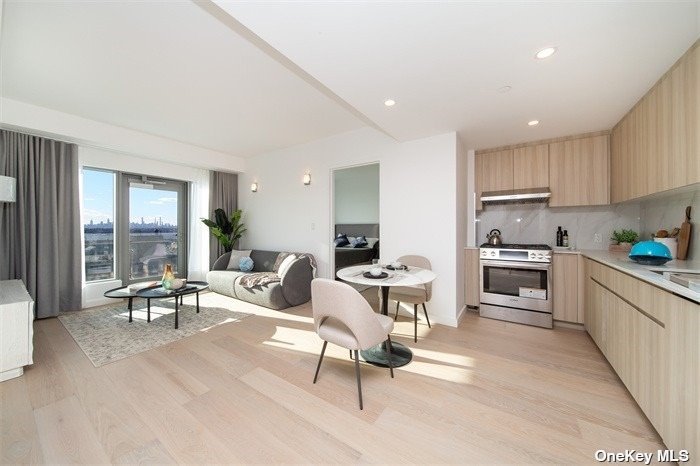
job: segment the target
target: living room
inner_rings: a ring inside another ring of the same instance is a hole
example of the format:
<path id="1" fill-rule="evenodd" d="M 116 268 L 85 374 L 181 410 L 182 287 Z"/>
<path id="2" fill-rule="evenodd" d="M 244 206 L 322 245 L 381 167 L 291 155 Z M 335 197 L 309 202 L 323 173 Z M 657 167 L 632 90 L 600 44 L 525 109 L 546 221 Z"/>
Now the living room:
<path id="1" fill-rule="evenodd" d="M 634 3 L 435 3 L 155 1 L 67 2 L 0 0 L 0 310 L 0 350 L 0 455 L 2 463 L 531 463 L 593 463 L 629 449 L 692 464 L 698 462 L 700 351 L 697 277 L 700 273 L 698 229 L 692 219 L 700 198 L 697 136 L 700 122 L 700 4 L 686 1 Z M 335 171 L 378 165 L 378 218 L 340 223 L 334 213 Z M 618 230 L 634 232 L 630 247 L 663 241 L 674 249 L 666 265 L 642 269 L 621 245 L 607 243 Z M 534 313 L 508 303 L 489 316 L 488 296 L 511 287 L 506 299 L 537 304 Z M 339 235 L 347 248 L 368 250 L 358 263 L 336 266 Z M 515 263 L 502 276 L 487 255 L 498 248 Z M 521 261 L 505 242 L 537 247 Z M 611 343 L 613 331 L 643 335 L 630 342 Z M 575 200 L 558 188 L 588 196 L 604 192 L 602 200 Z M 378 326 L 380 339 L 364 345 L 360 334 Z M 588 147 L 605 165 L 587 171 Z M 655 137 L 624 140 L 625 135 L 653 128 Z M 538 196 L 542 198 L 491 201 L 489 195 Z M 561 245 L 553 224 L 567 231 L 567 245 Z M 350 328 L 357 314 L 367 319 L 357 332 Z M 673 273 L 685 276 L 688 286 L 670 281 Z M 518 187 L 518 175 L 535 184 Z"/>

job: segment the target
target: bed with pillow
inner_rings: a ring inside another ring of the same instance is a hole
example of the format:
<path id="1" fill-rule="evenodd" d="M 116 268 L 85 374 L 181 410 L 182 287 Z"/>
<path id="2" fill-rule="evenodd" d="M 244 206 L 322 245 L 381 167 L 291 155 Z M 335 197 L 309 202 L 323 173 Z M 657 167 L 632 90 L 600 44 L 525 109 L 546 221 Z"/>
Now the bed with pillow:
<path id="1" fill-rule="evenodd" d="M 335 247 L 335 271 L 352 265 L 371 264 L 372 259 L 379 258 L 379 224 L 336 224 L 334 241 Z"/>

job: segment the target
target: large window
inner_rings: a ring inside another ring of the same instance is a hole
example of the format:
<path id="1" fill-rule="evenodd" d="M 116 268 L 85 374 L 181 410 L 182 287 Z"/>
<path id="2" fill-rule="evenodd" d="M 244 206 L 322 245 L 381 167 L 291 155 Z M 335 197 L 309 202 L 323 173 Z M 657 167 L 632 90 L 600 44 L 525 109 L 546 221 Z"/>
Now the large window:
<path id="1" fill-rule="evenodd" d="M 140 281 L 161 278 L 166 264 L 171 264 L 174 272 L 186 279 L 187 225 L 187 182 L 150 178 L 140 175 L 85 168 L 83 172 L 83 211 L 85 238 L 85 265 L 87 282 L 118 278 L 125 284 Z"/>
<path id="2" fill-rule="evenodd" d="M 115 174 L 111 172 L 85 168 L 83 172 L 83 210 L 86 282 L 115 278 L 114 204 L 115 194 Z"/>

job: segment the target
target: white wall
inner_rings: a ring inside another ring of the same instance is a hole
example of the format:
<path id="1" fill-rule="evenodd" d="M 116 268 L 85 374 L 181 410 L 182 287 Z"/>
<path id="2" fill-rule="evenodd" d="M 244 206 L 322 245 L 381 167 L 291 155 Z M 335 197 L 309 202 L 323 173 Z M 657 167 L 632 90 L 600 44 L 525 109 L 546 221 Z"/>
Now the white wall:
<path id="1" fill-rule="evenodd" d="M 462 298 L 457 299 L 456 220 L 456 134 L 452 133 L 403 143 L 399 143 L 373 129 L 366 128 L 309 143 L 248 158 L 246 173 L 239 177 L 239 204 L 245 211 L 244 220 L 248 229 L 243 241 L 244 248 L 300 251 L 313 253 L 319 263 L 319 276 L 331 278 L 330 265 L 332 231 L 330 190 L 332 169 L 374 162 L 380 162 L 380 235 L 382 260 L 390 260 L 404 254 L 420 254 L 429 258 L 437 275 L 430 311 L 434 321 L 456 326 L 457 313 L 461 308 Z M 304 186 L 300 180 L 307 169 L 312 175 L 312 185 Z M 259 185 L 258 192 L 252 193 L 249 186 L 255 180 Z"/>
<path id="2" fill-rule="evenodd" d="M 334 207 L 335 224 L 353 224 L 366 223 L 370 224 L 379 223 L 379 172 L 380 168 L 379 163 L 337 170 L 334 173 L 335 209 Z"/>
<path id="3" fill-rule="evenodd" d="M 466 305 L 465 294 L 465 265 L 464 248 L 467 244 L 468 220 L 468 192 L 469 187 L 468 166 L 468 153 L 464 148 L 461 140 L 457 137 L 456 144 L 456 152 L 455 177 L 456 187 L 455 194 L 456 224 L 455 247 L 456 273 L 456 295 L 458 311 L 457 320 L 461 317 Z"/>

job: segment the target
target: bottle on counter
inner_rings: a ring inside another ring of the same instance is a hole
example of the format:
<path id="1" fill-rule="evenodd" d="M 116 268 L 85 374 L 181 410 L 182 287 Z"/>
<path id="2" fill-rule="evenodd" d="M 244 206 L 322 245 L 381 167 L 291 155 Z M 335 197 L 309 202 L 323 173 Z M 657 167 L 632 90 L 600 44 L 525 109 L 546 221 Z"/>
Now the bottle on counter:
<path id="1" fill-rule="evenodd" d="M 560 247 L 563 243 L 563 233 L 562 228 L 560 225 L 556 233 L 556 246 Z"/>
<path id="2" fill-rule="evenodd" d="M 569 240 L 568 231 L 566 230 L 564 230 L 562 240 L 562 246 L 564 247 L 568 247 L 569 245 Z"/>

